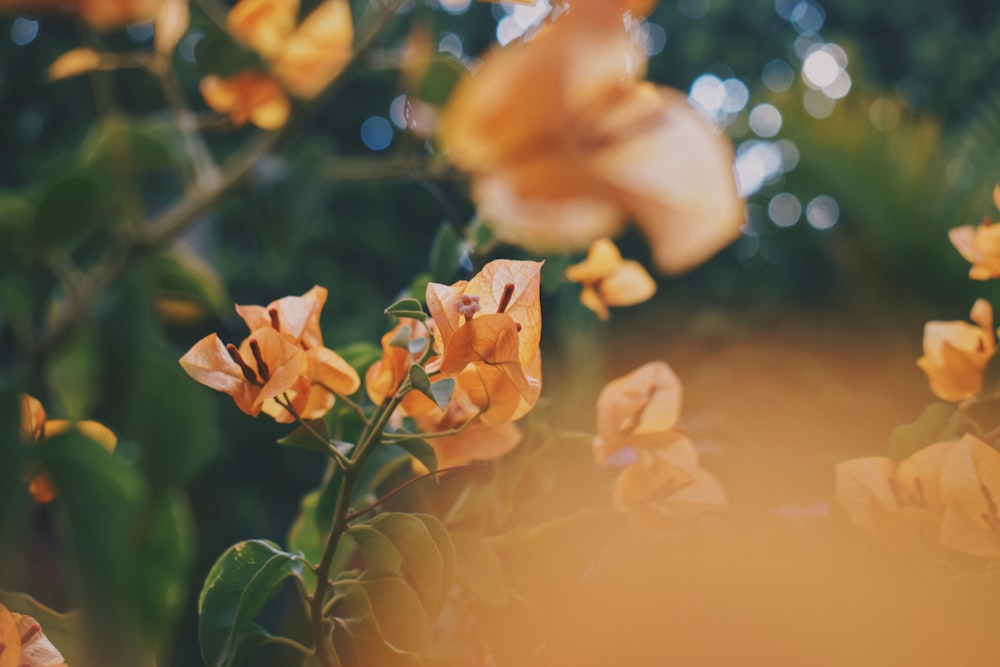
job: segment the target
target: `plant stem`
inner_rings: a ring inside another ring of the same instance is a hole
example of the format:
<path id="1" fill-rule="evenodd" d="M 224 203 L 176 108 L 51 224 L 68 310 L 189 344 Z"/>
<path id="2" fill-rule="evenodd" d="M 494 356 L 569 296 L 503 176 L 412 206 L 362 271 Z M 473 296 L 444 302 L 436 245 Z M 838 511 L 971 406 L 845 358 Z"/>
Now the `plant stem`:
<path id="1" fill-rule="evenodd" d="M 471 463 L 453 466 L 426 473 L 410 479 L 388 492 L 366 507 L 360 510 L 351 513 L 346 517 L 346 521 L 350 522 L 367 513 L 387 501 L 406 488 L 413 484 L 429 477 L 461 469 L 475 467 L 479 467 L 485 464 L 478 462 Z"/>

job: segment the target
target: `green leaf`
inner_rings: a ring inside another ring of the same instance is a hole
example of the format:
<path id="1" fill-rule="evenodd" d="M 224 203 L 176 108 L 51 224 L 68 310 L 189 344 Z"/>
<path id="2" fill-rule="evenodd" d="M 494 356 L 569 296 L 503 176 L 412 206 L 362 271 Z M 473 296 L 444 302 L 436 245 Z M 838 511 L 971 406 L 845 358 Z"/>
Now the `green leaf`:
<path id="1" fill-rule="evenodd" d="M 412 337 L 412 328 L 408 325 L 404 325 L 396 331 L 389 343 L 390 346 L 402 348 L 409 351 Z"/>
<path id="2" fill-rule="evenodd" d="M 95 180 L 81 172 L 76 172 L 64 176 L 54 181 L 43 191 L 36 209 L 32 226 L 35 248 L 49 249 L 74 245 L 99 225 L 104 224 L 110 217 L 109 199 Z"/>
<path id="3" fill-rule="evenodd" d="M 127 159 L 129 168 L 143 170 L 160 167 L 169 167 L 175 160 L 177 149 L 181 144 L 181 136 L 174 123 L 163 119 L 127 120 L 119 115 L 100 125 L 91 136 L 86 139 L 82 150 L 86 155 L 87 164 L 107 166 L 115 165 Z"/>
<path id="4" fill-rule="evenodd" d="M 412 364 L 409 369 L 409 375 L 412 386 L 436 403 L 440 409 L 444 410 L 450 402 L 455 385 L 455 378 L 443 378 L 432 383 L 425 369 L 417 364 Z"/>
<path id="5" fill-rule="evenodd" d="M 275 543 L 264 540 L 250 540 L 233 545 L 218 559 L 206 578 L 199 600 L 199 636 L 203 660 L 212 667 L 224 667 L 232 664 L 237 643 L 242 634 L 251 631 L 253 622 L 266 602 L 275 594 L 286 579 L 302 573 L 303 565 L 298 556 L 282 551 Z"/>
<path id="6" fill-rule="evenodd" d="M 299 513 L 290 528 L 288 539 L 289 549 L 303 556 L 309 563 L 314 565 L 320 562 L 325 545 L 329 523 L 322 528 L 316 522 L 316 513 L 321 491 L 315 490 L 305 495 L 302 499 Z M 346 567 L 355 552 L 355 544 L 349 540 L 340 540 L 331 563 L 331 572 L 338 573 Z M 302 574 L 308 590 L 315 587 L 315 574 L 308 568 L 304 568 Z"/>
<path id="7" fill-rule="evenodd" d="M 432 472 L 438 470 L 438 462 L 436 452 L 432 446 L 427 441 L 418 437 L 414 437 L 392 443 L 406 451 Z"/>
<path id="8" fill-rule="evenodd" d="M 435 282 L 446 283 L 453 278 L 459 267 L 463 252 L 463 246 L 464 240 L 458 233 L 451 224 L 445 223 L 439 227 L 432 246 L 430 260 L 430 279 Z"/>
<path id="9" fill-rule="evenodd" d="M 403 557 L 400 572 L 406 581 L 417 593 L 429 618 L 434 618 L 443 604 L 448 592 L 451 582 L 445 570 L 445 558 L 442 554 L 438 543 L 427 528 L 425 521 L 410 514 L 392 512 L 378 515 L 370 525 L 389 539 Z"/>
<path id="10" fill-rule="evenodd" d="M 31 203 L 17 194 L 2 192 L 0 196 L 0 254 L 10 252 L 13 258 L 17 251 L 23 252 L 23 247 L 30 244 L 32 236 L 32 227 L 33 209 Z"/>
<path id="11" fill-rule="evenodd" d="M 99 356 L 95 334 L 93 328 L 87 328 L 60 349 L 53 359 L 49 369 L 49 383 L 53 388 L 65 417 L 72 420 L 79 420 L 87 416 L 96 397 L 93 388 L 97 385 Z"/>
<path id="12" fill-rule="evenodd" d="M 277 440 L 279 445 L 320 452 L 329 455 L 328 445 L 321 441 L 320 438 L 329 441 L 329 430 L 326 422 L 322 419 L 307 420 L 290 434 Z"/>
<path id="13" fill-rule="evenodd" d="M 20 422 L 21 418 L 19 392 L 12 388 L 4 388 L 0 393 L 0 572 L 5 568 L 7 554 L 11 553 L 20 554 L 23 547 L 25 529 L 23 521 L 27 495 L 21 476 L 23 468 L 22 463 L 26 447 L 21 446 Z"/>
<path id="14" fill-rule="evenodd" d="M 938 441 L 950 424 L 956 413 L 956 408 L 949 403 L 937 402 L 926 407 L 916 421 L 912 423 L 898 426 L 891 432 L 889 443 L 889 456 L 894 459 L 899 460 L 906 458 L 923 448 Z"/>
<path id="15" fill-rule="evenodd" d="M 506 603 L 509 599 L 508 588 L 502 564 L 497 552 L 478 535 L 460 531 L 452 531 L 450 535 L 456 555 L 456 581 L 488 605 L 498 606 Z"/>
<path id="16" fill-rule="evenodd" d="M 60 613 L 42 604 L 29 595 L 22 593 L 8 592 L 0 590 L 0 604 L 5 606 L 12 612 L 32 617 L 39 623 L 43 632 L 65 659 L 66 665 L 82 664 L 84 653 L 81 639 L 85 636 L 82 620 L 78 611 Z"/>
<path id="17" fill-rule="evenodd" d="M 424 323 L 427 319 L 427 315 L 423 311 L 421 302 L 417 299 L 408 297 L 400 300 L 394 303 L 384 310 L 385 314 L 388 315 L 403 318 L 409 318 L 418 320 Z"/>
<path id="18" fill-rule="evenodd" d="M 417 654 L 422 650 L 427 638 L 428 627 L 427 618 L 418 595 L 403 579 L 397 576 L 381 575 L 363 579 L 362 583 L 351 586 L 347 589 L 341 602 L 334 606 L 333 612 L 361 643 L 355 645 L 364 659 L 368 650 L 373 650 L 375 656 L 384 651 L 378 651 L 378 642 L 384 642 L 392 651 Z M 381 665 L 385 663 L 365 660 L 365 664 Z"/>
<path id="19" fill-rule="evenodd" d="M 453 88 L 467 72 L 463 64 L 452 56 L 444 55 L 438 55 L 431 62 L 419 88 L 418 97 L 422 100 L 439 107 L 444 106 L 450 95 Z"/>
<path id="20" fill-rule="evenodd" d="M 370 572 L 374 574 L 398 574 L 402 570 L 403 556 L 391 539 L 381 531 L 369 524 L 358 524 L 350 528 L 348 533 L 364 554 Z"/>
<path id="21" fill-rule="evenodd" d="M 185 246 L 175 246 L 166 252 L 155 255 L 151 260 L 151 267 L 156 287 L 160 296 L 176 298 L 191 302 L 219 316 L 231 313 L 231 301 L 221 277 L 215 268 Z"/>

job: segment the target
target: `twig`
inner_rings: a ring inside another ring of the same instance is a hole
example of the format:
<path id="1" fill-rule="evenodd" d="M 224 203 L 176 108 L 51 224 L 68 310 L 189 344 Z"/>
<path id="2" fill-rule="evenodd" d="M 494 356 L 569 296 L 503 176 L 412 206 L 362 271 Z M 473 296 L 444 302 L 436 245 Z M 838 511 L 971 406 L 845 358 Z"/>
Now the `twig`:
<path id="1" fill-rule="evenodd" d="M 354 512 L 347 515 L 346 521 L 350 522 L 367 513 L 387 501 L 406 488 L 415 483 L 429 477 L 456 470 L 475 467 L 483 467 L 485 464 L 481 462 L 475 462 L 466 464 L 444 468 L 429 472 L 408 480 L 399 486 L 390 491 L 365 508 Z"/>

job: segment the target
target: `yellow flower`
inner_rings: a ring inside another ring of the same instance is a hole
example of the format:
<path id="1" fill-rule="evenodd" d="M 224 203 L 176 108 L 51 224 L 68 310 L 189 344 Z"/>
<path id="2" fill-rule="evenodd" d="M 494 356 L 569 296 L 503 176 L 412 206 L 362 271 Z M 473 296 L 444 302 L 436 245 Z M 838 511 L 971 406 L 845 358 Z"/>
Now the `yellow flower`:
<path id="1" fill-rule="evenodd" d="M 645 61 L 632 41 L 619 4 L 602 0 L 574 0 L 562 14 L 527 43 L 513 44 L 487 54 L 480 69 L 458 85 L 441 117 L 440 140 L 456 166 L 472 174 L 472 196 L 498 238 L 538 252 L 582 250 L 597 238 L 616 236 L 627 218 L 636 221 L 649 240 L 657 267 L 668 273 L 679 273 L 699 264 L 736 237 L 743 215 L 732 172 L 733 147 L 690 106 L 682 93 L 635 80 Z"/>
<path id="2" fill-rule="evenodd" d="M 433 282 L 427 286 L 426 299 L 439 340 L 435 348 L 443 351 L 439 369 L 444 377 L 453 377 L 480 411 L 478 416 L 485 424 L 494 425 L 520 418 L 535 405 L 541 390 L 539 345 L 541 333 L 541 314 L 539 300 L 541 262 L 493 260 L 469 281 L 461 281 L 449 286 Z"/>
<path id="3" fill-rule="evenodd" d="M 75 429 L 88 438 L 97 442 L 109 452 L 113 452 L 117 444 L 117 438 L 111 430 L 98 422 L 89 420 L 75 421 L 47 419 L 46 412 L 40 401 L 27 394 L 21 394 L 21 431 L 23 439 L 30 443 L 39 443 L 50 437 Z M 44 472 L 38 472 L 30 477 L 28 489 L 37 503 L 44 504 L 50 502 L 57 496 L 51 478 Z"/>
<path id="4" fill-rule="evenodd" d="M 586 260 L 567 268 L 565 275 L 569 281 L 581 283 L 583 287 L 580 298 L 582 303 L 605 321 L 609 318 L 608 306 L 628 306 L 643 302 L 652 297 L 656 290 L 656 284 L 639 262 L 632 260 L 624 260 L 615 244 L 610 239 L 602 238 L 597 240 L 591 245 Z"/>
<path id="5" fill-rule="evenodd" d="M 0 667 L 67 667 L 64 658 L 44 634 L 38 622 L 32 617 L 11 612 L 2 604 L 0 604 Z"/>
<path id="6" fill-rule="evenodd" d="M 970 315 L 975 325 L 960 321 L 930 321 L 925 326 L 923 344 L 924 355 L 916 362 L 928 377 L 932 392 L 943 400 L 957 402 L 979 394 L 982 390 L 984 369 L 995 352 L 996 341 L 993 329 L 993 314 L 991 305 L 982 298 L 975 302 Z"/>
<path id="7" fill-rule="evenodd" d="M 270 130 L 278 129 L 286 124 L 290 111 L 290 103 L 281 86 L 270 77 L 261 73 L 246 71 L 228 79 L 212 75 L 204 77 L 199 84 L 199 89 L 207 104 L 215 111 L 228 115 L 233 123 L 238 126 L 250 122 L 263 129 Z"/>
<path id="8" fill-rule="evenodd" d="M 352 55 L 353 27 L 350 5 L 346 0 L 324 0 L 296 27 L 299 0 L 241 0 L 231 9 L 227 19 L 227 27 L 234 37 L 257 51 L 270 63 L 273 72 L 284 87 L 297 97 L 307 99 L 316 95 L 338 76 Z"/>

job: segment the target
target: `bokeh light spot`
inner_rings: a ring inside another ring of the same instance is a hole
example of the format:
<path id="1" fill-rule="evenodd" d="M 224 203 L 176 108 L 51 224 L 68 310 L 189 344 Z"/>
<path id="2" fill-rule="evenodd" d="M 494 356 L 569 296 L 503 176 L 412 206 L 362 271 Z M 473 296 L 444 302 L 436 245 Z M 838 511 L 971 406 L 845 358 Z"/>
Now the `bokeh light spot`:
<path id="1" fill-rule="evenodd" d="M 807 84 L 817 88 L 822 88 L 833 83 L 842 69 L 830 52 L 824 49 L 816 49 L 807 56 L 802 67 L 802 74 Z"/>
<path id="2" fill-rule="evenodd" d="M 439 0 L 439 3 L 442 9 L 446 12 L 453 15 L 459 15 L 467 12 L 471 5 L 471 0 Z"/>
<path id="3" fill-rule="evenodd" d="M 820 90 L 807 90 L 803 96 L 803 103 L 804 107 L 809 114 L 815 118 L 820 119 L 828 117 L 832 114 L 835 107 L 835 102 Z"/>
<path id="4" fill-rule="evenodd" d="M 678 0 L 677 7 L 679 12 L 688 19 L 695 20 L 700 19 L 706 16 L 711 6 L 710 0 Z"/>
<path id="5" fill-rule="evenodd" d="M 871 125 L 876 129 L 880 131 L 887 132 L 894 129 L 898 126 L 900 115 L 900 110 L 899 105 L 890 99 L 885 97 L 879 97 L 870 105 L 868 114 Z"/>
<path id="6" fill-rule="evenodd" d="M 810 200 L 806 207 L 805 213 L 807 221 L 813 228 L 821 230 L 828 229 L 836 225 L 839 219 L 840 211 L 838 203 L 832 197 L 825 195 L 820 195 Z"/>
<path id="7" fill-rule="evenodd" d="M 361 126 L 360 133 L 362 141 L 369 149 L 377 151 L 386 149 L 391 143 L 394 133 L 389 121 L 380 116 L 372 116 L 365 120 Z"/>
<path id="8" fill-rule="evenodd" d="M 39 25 L 38 21 L 19 17 L 12 22 L 10 34 L 11 39 L 17 46 L 24 46 L 32 42 L 37 37 L 39 29 Z"/>
<path id="9" fill-rule="evenodd" d="M 133 41 L 140 43 L 146 42 L 153 38 L 154 30 L 154 25 L 152 21 L 131 24 L 126 27 L 126 32 Z"/>
<path id="10" fill-rule="evenodd" d="M 749 121 L 750 127 L 758 136 L 766 138 L 772 137 L 779 132 L 782 124 L 782 117 L 780 112 L 777 108 L 770 104 L 765 103 L 758 105 L 750 112 Z"/>
<path id="11" fill-rule="evenodd" d="M 762 70 L 762 79 L 765 86 L 770 90 L 774 92 L 784 92 L 788 90 L 794 82 L 795 74 L 793 68 L 785 60 L 775 59 L 767 63 Z"/>
<path id="12" fill-rule="evenodd" d="M 784 192 L 776 195 L 771 199 L 768 205 L 768 214 L 773 223 L 780 227 L 789 227 L 797 223 L 801 216 L 802 212 L 802 207 L 798 198 L 794 195 L 790 193 Z"/>

